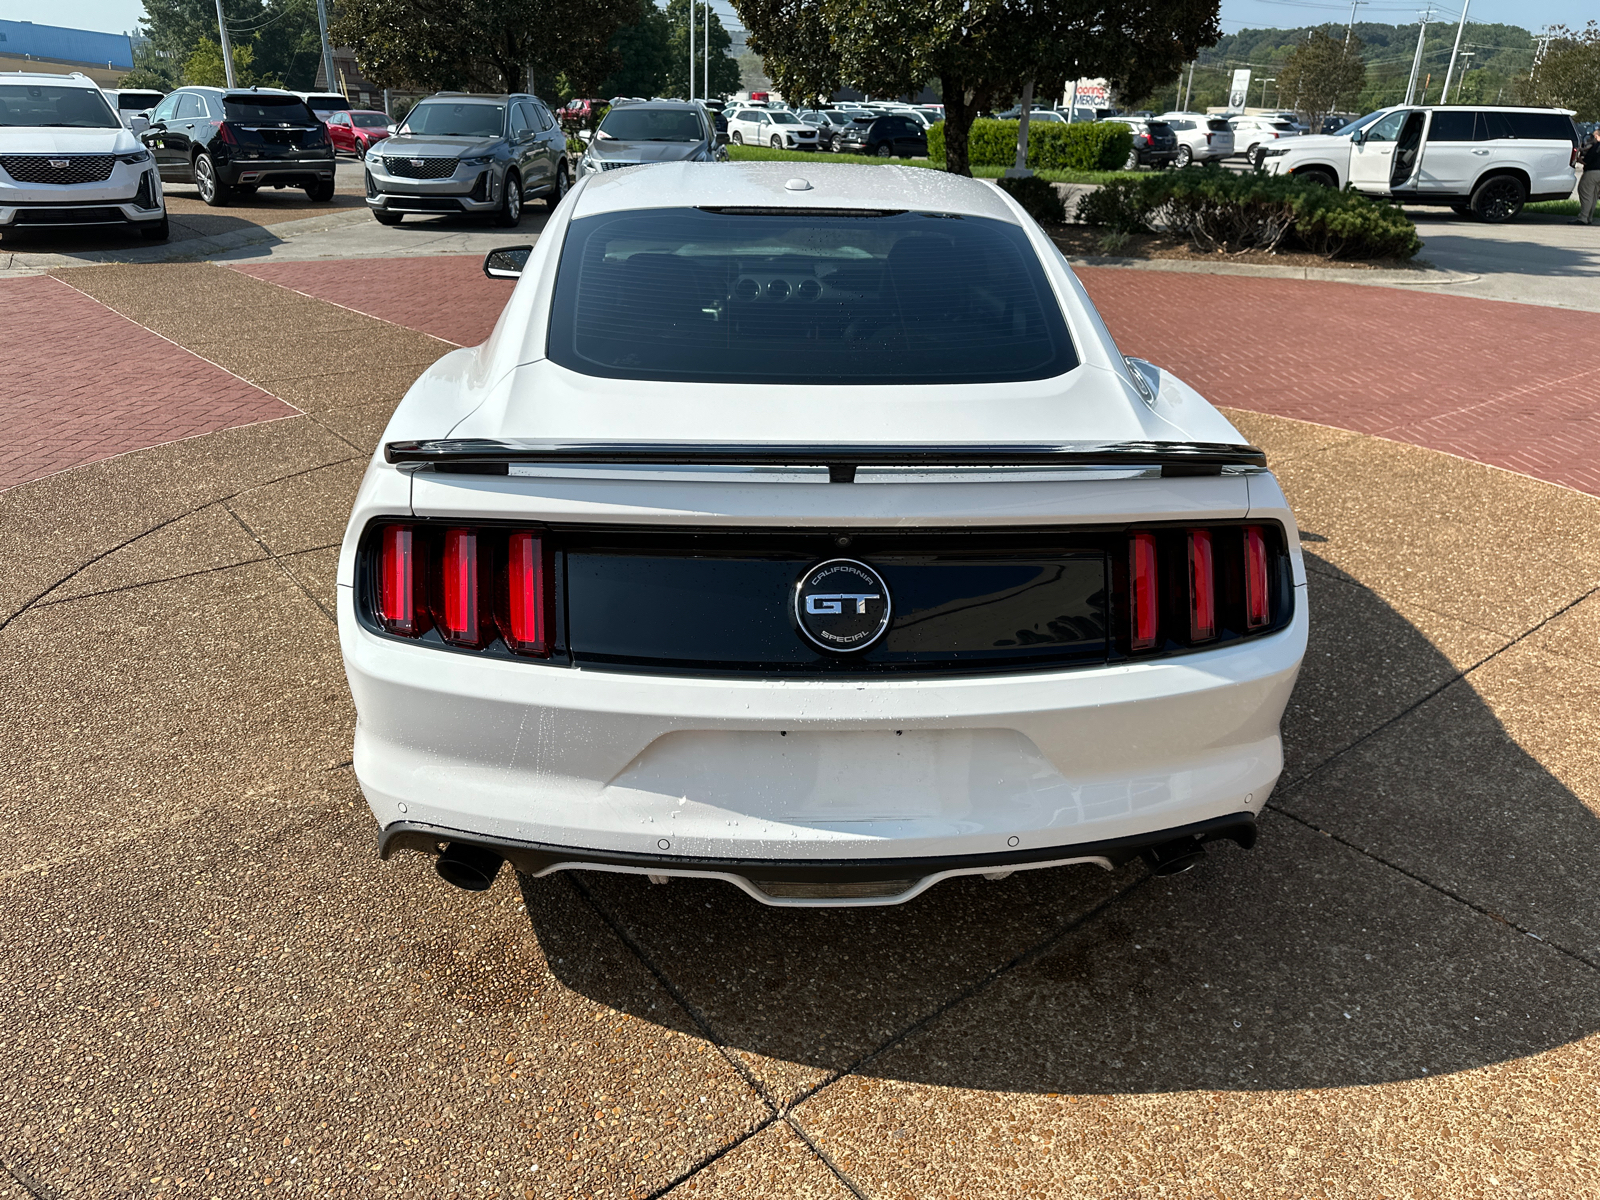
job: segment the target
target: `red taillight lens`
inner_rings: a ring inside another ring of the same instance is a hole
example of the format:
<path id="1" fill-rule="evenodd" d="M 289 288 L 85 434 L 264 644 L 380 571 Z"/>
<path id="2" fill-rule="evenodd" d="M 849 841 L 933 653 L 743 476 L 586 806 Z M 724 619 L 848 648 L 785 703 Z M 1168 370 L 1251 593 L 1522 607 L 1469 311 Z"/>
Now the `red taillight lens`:
<path id="1" fill-rule="evenodd" d="M 1190 639 L 1194 642 L 1209 640 L 1216 635 L 1216 612 L 1212 536 L 1209 530 L 1191 530 L 1188 536 L 1188 550 L 1190 593 Z"/>
<path id="2" fill-rule="evenodd" d="M 425 631 L 425 618 L 417 603 L 417 590 L 416 586 L 420 555 L 413 528 L 409 526 L 391 525 L 382 530 L 379 562 L 378 615 L 388 632 L 414 638 Z"/>
<path id="3" fill-rule="evenodd" d="M 464 529 L 450 529 L 445 532 L 440 563 L 441 583 L 436 623 L 443 638 L 452 644 L 475 646 L 481 643 L 479 608 L 479 569 L 478 536 L 475 531 Z"/>
<path id="4" fill-rule="evenodd" d="M 1269 571 L 1266 540 L 1263 529 L 1257 526 L 1247 526 L 1244 531 L 1244 548 L 1246 615 L 1246 626 L 1248 630 L 1263 628 L 1270 623 Z"/>
<path id="5" fill-rule="evenodd" d="M 549 593 L 544 543 L 541 538 L 529 532 L 516 532 L 509 536 L 506 574 L 507 600 L 501 634 L 514 652 L 546 658 L 550 652 L 547 615 Z"/>
<path id="6" fill-rule="evenodd" d="M 1140 134 L 1138 137 L 1138 144 L 1142 146 L 1148 146 L 1151 142 L 1151 138 L 1146 134 Z"/>
<path id="7" fill-rule="evenodd" d="M 1149 533 L 1134 533 L 1130 540 L 1131 648 L 1135 651 L 1154 649 L 1156 643 L 1158 623 L 1158 600 L 1156 544 L 1154 535 Z"/>
<path id="8" fill-rule="evenodd" d="M 229 123 L 225 121 L 218 124 L 218 136 L 220 141 L 226 144 L 233 145 L 239 144 L 238 138 L 235 135 Z"/>

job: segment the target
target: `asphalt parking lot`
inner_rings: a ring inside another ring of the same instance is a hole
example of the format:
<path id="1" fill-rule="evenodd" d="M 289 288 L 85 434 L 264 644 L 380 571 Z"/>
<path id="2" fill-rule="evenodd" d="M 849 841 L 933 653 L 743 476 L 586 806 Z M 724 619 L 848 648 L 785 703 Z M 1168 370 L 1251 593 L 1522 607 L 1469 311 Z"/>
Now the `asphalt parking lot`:
<path id="1" fill-rule="evenodd" d="M 12 833 L 0 872 L 0 954 L 13 985 L 0 994 L 0 1197 L 153 1196 L 961 1196 L 1574 1196 L 1600 1191 L 1600 936 L 1600 765 L 1592 745 L 1600 581 L 1600 481 L 1590 478 L 1595 370 L 1551 350 L 1591 333 L 1598 317 L 1387 289 L 1092 269 L 1083 278 L 1127 350 L 1160 358 L 1145 316 L 1159 302 L 1177 323 L 1218 310 L 1305 327 L 1332 320 L 1367 341 L 1400 326 L 1430 345 L 1429 359 L 1355 376 L 1332 354 L 1295 376 L 1210 363 L 1184 343 L 1166 348 L 1267 453 L 1299 516 L 1310 573 L 1314 642 L 1284 727 L 1290 763 L 1253 852 L 1216 848 L 1201 871 L 1168 880 L 1082 868 L 942 884 L 906 907 L 838 912 L 770 910 L 721 885 L 574 874 L 465 894 L 444 887 L 420 857 L 376 861 L 371 820 L 348 768 L 352 715 L 330 617 L 336 548 L 364 462 L 409 380 L 453 344 L 477 339 L 506 294 L 462 258 L 87 267 L 0 284 L 9 311 L 34 315 L 12 364 L 32 371 L 6 401 L 15 447 L 0 497 L 0 705 L 19 734 L 0 745 L 0 811 Z M 107 439 L 89 460 L 34 455 L 20 432 L 37 409 L 78 412 Z M 1485 346 L 1484 322 L 1522 321 L 1518 336 Z"/>

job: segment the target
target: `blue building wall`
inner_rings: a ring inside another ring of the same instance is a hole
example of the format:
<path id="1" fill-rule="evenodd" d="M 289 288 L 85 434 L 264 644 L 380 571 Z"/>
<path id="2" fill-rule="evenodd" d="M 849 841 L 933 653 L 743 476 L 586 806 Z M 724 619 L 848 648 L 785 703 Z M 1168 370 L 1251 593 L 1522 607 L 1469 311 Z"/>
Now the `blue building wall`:
<path id="1" fill-rule="evenodd" d="M 114 68 L 131 71 L 133 64 L 131 39 L 125 34 L 112 34 L 0 19 L 0 55 L 11 57 L 31 56 L 35 58 L 68 63 L 90 64 L 103 67 L 108 63 Z"/>

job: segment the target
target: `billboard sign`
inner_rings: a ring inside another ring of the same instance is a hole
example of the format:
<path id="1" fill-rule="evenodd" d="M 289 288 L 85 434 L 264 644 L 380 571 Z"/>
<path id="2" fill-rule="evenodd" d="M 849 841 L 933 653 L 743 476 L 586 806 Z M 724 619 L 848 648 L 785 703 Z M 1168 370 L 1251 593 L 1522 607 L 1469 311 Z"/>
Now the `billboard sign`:
<path id="1" fill-rule="evenodd" d="M 1232 81 L 1229 94 L 1228 105 L 1230 109 L 1242 111 L 1246 107 L 1252 72 L 1248 69 L 1236 69 L 1233 73 Z"/>

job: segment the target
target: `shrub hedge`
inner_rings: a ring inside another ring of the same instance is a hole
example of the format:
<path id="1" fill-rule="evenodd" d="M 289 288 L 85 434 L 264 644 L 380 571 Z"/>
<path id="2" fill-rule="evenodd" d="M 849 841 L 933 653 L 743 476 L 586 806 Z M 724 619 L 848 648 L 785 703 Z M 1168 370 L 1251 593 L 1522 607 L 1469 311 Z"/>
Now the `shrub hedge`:
<path id="1" fill-rule="evenodd" d="M 1024 178 L 1001 178 L 996 181 L 999 187 L 1008 193 L 1040 224 L 1061 224 L 1066 218 L 1064 202 L 1054 186 L 1038 176 Z"/>
<path id="2" fill-rule="evenodd" d="M 1037 170 L 1117 170 L 1123 168 L 1132 149 L 1132 133 L 1128 125 L 1112 122 L 1030 122 L 1027 167 Z M 969 135 L 969 166 L 1013 167 L 1020 122 L 1013 120 L 978 120 L 973 122 Z M 934 124 L 928 131 L 929 158 L 937 162 L 945 159 L 944 123 Z"/>
<path id="3" fill-rule="evenodd" d="M 1197 248 L 1210 251 L 1301 249 L 1332 259 L 1408 259 L 1421 247 L 1413 222 L 1396 206 L 1349 191 L 1339 191 L 1295 178 L 1258 173 L 1234 174 L 1212 165 L 1137 176 L 1107 184 L 1079 199 L 1077 220 L 1126 233 L 1160 230 L 1187 238 Z"/>

